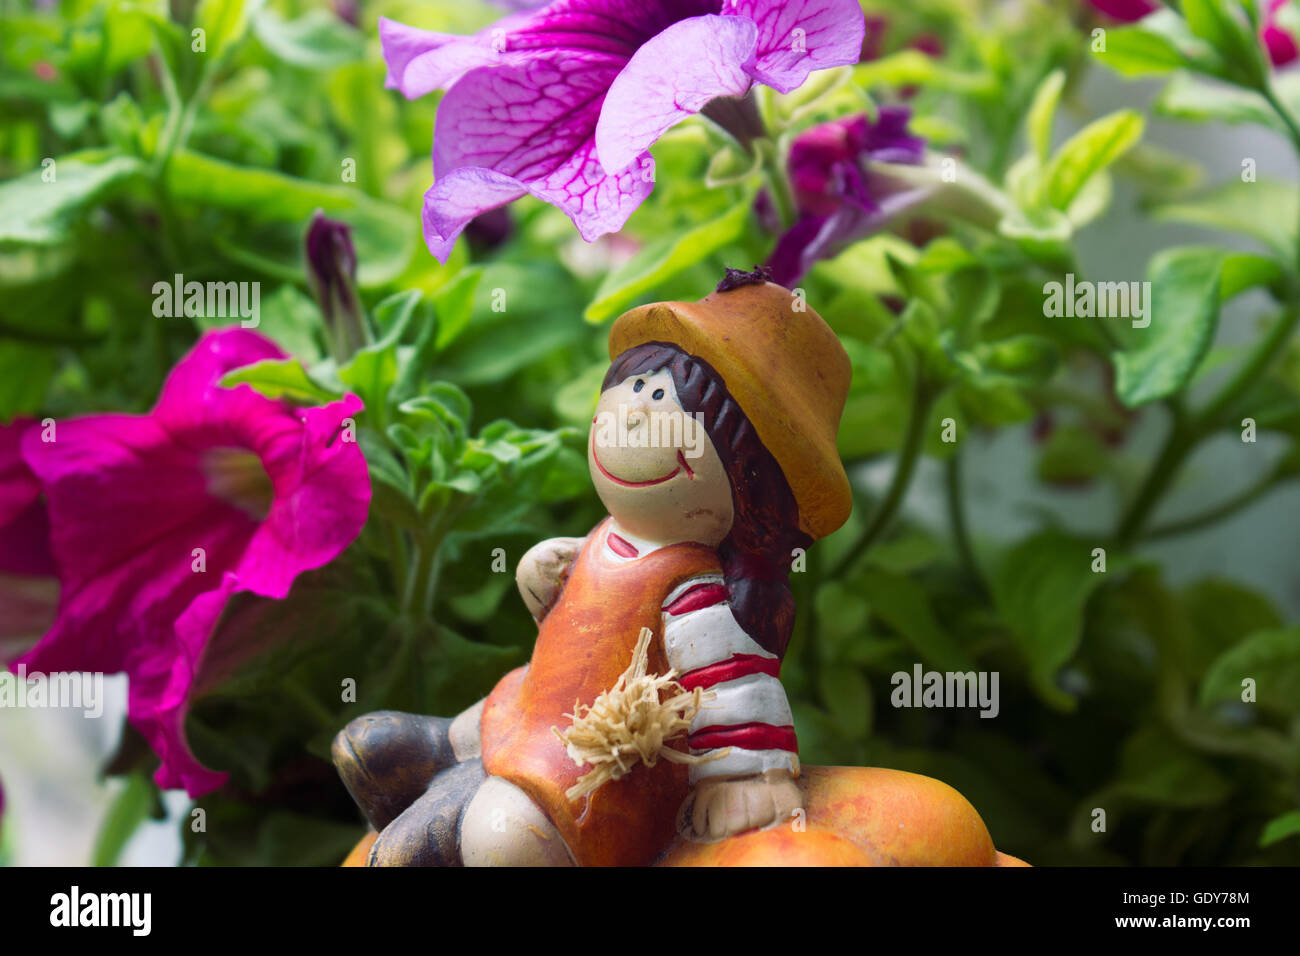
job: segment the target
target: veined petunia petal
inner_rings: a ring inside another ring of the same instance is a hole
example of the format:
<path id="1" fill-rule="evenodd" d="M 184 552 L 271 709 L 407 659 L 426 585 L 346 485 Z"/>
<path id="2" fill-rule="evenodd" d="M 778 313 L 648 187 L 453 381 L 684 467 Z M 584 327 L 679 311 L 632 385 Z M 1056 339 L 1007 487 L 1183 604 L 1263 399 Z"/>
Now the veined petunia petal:
<path id="1" fill-rule="evenodd" d="M 613 81 L 605 98 L 595 133 L 596 153 L 605 169 L 621 172 L 634 163 L 664 132 L 694 113 L 715 97 L 744 95 L 753 81 L 745 69 L 755 55 L 758 32 L 754 23 L 746 18 L 706 15 L 677 22 L 643 45 Z"/>
<path id="2" fill-rule="evenodd" d="M 407 99 L 414 99 L 449 85 L 469 70 L 498 63 L 502 56 L 499 40 L 495 48 L 491 33 L 462 36 L 418 29 L 380 16 L 378 23 L 383 57 L 387 65 L 386 87 L 399 90 Z"/>
<path id="3" fill-rule="evenodd" d="M 446 262 L 460 233 L 470 220 L 486 211 L 514 201 L 527 193 L 525 186 L 512 177 L 481 167 L 460 167 L 441 175 L 425 194 L 422 215 L 425 240 L 430 252 L 441 262 Z"/>
<path id="4" fill-rule="evenodd" d="M 457 232 L 471 216 L 527 192 L 566 211 L 587 241 L 618 229 L 653 188 L 652 159 L 645 153 L 630 171 L 608 176 L 595 158 L 594 132 L 604 94 L 621 62 L 615 58 L 552 52 L 515 65 L 471 71 L 447 93 L 440 106 L 434 145 L 435 184 L 425 199 L 426 240 L 435 255 L 445 255 Z"/>
<path id="5" fill-rule="evenodd" d="M 679 19 L 717 11 L 719 0 L 557 0 L 538 9 L 520 11 L 471 36 L 459 36 L 418 29 L 381 17 L 379 27 L 383 55 L 388 67 L 386 86 L 397 89 L 410 99 L 450 85 L 474 68 L 513 66 L 535 57 L 563 51 L 577 56 L 614 57 L 625 63 L 645 41 Z"/>
<path id="6" fill-rule="evenodd" d="M 857 63 L 860 59 L 865 30 L 865 17 L 857 0 L 725 0 L 722 15 L 748 18 L 756 24 L 758 33 L 755 61 L 748 70 L 754 79 L 783 93 L 788 93 L 801 85 L 812 71 Z"/>

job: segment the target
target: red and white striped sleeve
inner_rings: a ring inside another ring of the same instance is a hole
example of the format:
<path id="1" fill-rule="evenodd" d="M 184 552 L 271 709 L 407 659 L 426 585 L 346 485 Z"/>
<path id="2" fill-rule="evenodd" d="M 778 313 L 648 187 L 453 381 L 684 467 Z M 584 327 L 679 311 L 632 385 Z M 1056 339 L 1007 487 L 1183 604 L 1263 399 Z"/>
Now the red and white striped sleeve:
<path id="1" fill-rule="evenodd" d="M 729 748 L 720 758 L 690 766 L 691 782 L 708 777 L 752 775 L 779 768 L 799 774 L 797 745 L 789 703 L 779 678 L 780 658 L 762 647 L 742 629 L 732 612 L 722 574 L 696 575 L 673 590 L 664 602 L 664 644 L 668 662 L 678 673 L 678 681 L 688 690 L 700 687 L 716 692 L 716 699 L 704 705 L 692 721 L 687 742 L 693 753 L 705 754 Z"/>

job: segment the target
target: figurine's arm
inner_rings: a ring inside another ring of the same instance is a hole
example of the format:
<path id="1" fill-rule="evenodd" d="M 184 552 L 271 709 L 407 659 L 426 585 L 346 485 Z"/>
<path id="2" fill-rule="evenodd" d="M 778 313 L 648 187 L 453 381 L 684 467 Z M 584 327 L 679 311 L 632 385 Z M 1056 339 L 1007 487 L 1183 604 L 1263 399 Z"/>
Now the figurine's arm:
<path id="1" fill-rule="evenodd" d="M 688 742 L 693 753 L 716 759 L 690 766 L 692 792 L 683 824 L 695 835 L 716 839 L 790 818 L 803 799 L 795 780 L 800 770 L 791 710 L 779 676 L 780 658 L 761 646 L 741 628 L 731 610 L 721 575 L 713 574 L 691 579 L 670 594 L 664 605 L 664 642 L 669 664 L 679 672 L 678 681 L 689 690 L 699 686 L 714 691 L 716 698 L 704 706 L 692 721 Z"/>
<path id="2" fill-rule="evenodd" d="M 539 542 L 523 555 L 517 568 L 516 577 L 518 589 L 528 609 L 536 621 L 540 622 L 556 601 L 568 576 L 570 568 L 582 547 L 586 538 L 558 537 Z"/>

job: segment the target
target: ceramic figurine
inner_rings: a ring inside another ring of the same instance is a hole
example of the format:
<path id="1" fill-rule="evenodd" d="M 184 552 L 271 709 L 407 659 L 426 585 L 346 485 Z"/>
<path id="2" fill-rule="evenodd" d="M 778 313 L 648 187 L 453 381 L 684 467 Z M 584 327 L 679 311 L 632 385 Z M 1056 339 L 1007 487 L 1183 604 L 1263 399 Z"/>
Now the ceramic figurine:
<path id="1" fill-rule="evenodd" d="M 801 767 L 791 711 L 778 674 L 796 616 L 789 578 L 801 551 L 842 525 L 852 509 L 850 487 L 836 449 L 836 435 L 850 381 L 850 362 L 833 331 L 801 298 L 755 274 L 730 272 L 717 291 L 699 301 L 655 303 L 625 313 L 610 330 L 611 359 L 587 442 L 591 478 L 609 516 L 584 537 L 542 541 L 524 555 L 517 569 L 518 590 L 540 628 L 530 663 L 504 676 L 485 700 L 452 720 L 384 711 L 355 719 L 334 741 L 334 760 L 346 785 L 376 832 L 353 853 L 367 865 L 1002 865 L 1019 862 L 996 852 L 976 811 L 955 791 L 938 781 L 893 770 Z"/>

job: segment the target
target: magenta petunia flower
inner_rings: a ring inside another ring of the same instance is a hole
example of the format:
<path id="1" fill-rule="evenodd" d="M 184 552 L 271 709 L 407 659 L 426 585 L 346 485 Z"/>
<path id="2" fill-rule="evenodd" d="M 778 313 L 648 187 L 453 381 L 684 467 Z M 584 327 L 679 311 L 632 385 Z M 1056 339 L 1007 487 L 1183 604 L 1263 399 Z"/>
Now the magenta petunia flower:
<path id="1" fill-rule="evenodd" d="M 1159 8 L 1159 3 L 1154 0 L 1088 0 L 1090 5 L 1113 19 L 1124 22 L 1133 22 L 1141 19 Z"/>
<path id="2" fill-rule="evenodd" d="M 618 230 L 653 189 L 653 162 L 647 149 L 668 129 L 716 98 L 743 95 L 757 82 L 786 93 L 800 86 L 811 71 L 858 62 L 864 35 L 864 18 L 857 0 L 557 0 L 540 9 L 511 14 L 481 33 L 468 37 L 429 32 L 381 18 L 380 33 L 388 71 L 387 84 L 411 99 L 441 88 L 448 89 L 438 109 L 433 150 L 434 183 L 425 196 L 422 224 L 430 251 L 444 262 L 464 225 L 476 215 L 529 194 L 564 210 L 587 241 Z"/>
<path id="3" fill-rule="evenodd" d="M 927 188 L 903 186 L 871 167 L 873 163 L 920 164 L 924 157 L 925 142 L 907 131 L 911 110 L 904 106 L 881 106 L 874 123 L 864 115 L 833 121 L 812 128 L 799 135 L 790 148 L 788 167 L 798 215 L 794 224 L 780 237 L 768 263 L 774 282 L 791 287 L 816 261 L 833 255 L 850 242 L 875 233 L 894 217 L 928 196 Z"/>
<path id="4" fill-rule="evenodd" d="M 330 563 L 360 533 L 368 511 L 370 487 L 366 464 L 346 421 L 363 407 L 354 394 L 321 407 L 300 408 L 262 396 L 246 384 L 224 389 L 218 383 L 227 371 L 262 360 L 286 357 L 274 343 L 251 331 L 234 329 L 208 332 L 169 374 L 155 408 L 147 415 L 104 414 L 58 422 L 53 442 L 33 427 L 23 433 L 21 453 L 45 492 L 62 588 L 55 623 L 35 647 L 16 662 L 34 673 L 79 670 L 129 674 L 129 717 L 162 760 L 155 780 L 164 788 L 183 787 L 194 797 L 220 786 L 226 775 L 206 768 L 192 755 L 183 733 L 184 718 L 206 646 L 228 598 L 240 591 L 283 599 L 299 573 Z"/>
<path id="5" fill-rule="evenodd" d="M 1261 30 L 1261 38 L 1268 52 L 1274 66 L 1282 66 L 1290 64 L 1300 56 L 1300 47 L 1293 32 L 1284 24 L 1279 21 L 1279 14 L 1292 0 L 1270 0 Z"/>
<path id="6" fill-rule="evenodd" d="M 23 432 L 34 426 L 39 430 L 41 426 L 28 419 L 18 418 L 8 425 L 0 426 L 0 575 L 44 576 L 54 574 L 54 563 L 49 544 L 49 525 L 45 507 L 41 499 L 41 484 L 22 458 L 20 450 Z"/>
<path id="7" fill-rule="evenodd" d="M 17 419 L 9 425 L 0 426 L 0 662 L 24 652 L 53 621 L 58 589 L 50 543 L 48 515 L 41 497 L 41 484 L 20 455 L 22 433 L 30 428 L 44 427 L 27 419 Z"/>

